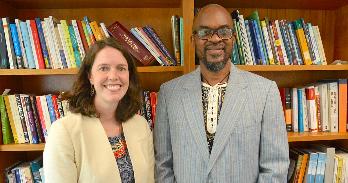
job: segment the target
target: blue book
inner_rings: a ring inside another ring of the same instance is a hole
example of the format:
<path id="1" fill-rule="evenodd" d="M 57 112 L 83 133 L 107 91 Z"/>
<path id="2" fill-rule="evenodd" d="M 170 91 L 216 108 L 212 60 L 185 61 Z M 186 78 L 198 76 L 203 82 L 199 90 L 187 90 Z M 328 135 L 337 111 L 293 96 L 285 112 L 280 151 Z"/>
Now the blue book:
<path id="1" fill-rule="evenodd" d="M 297 89 L 298 103 L 298 126 L 299 132 L 304 132 L 304 119 L 303 104 L 302 100 L 303 96 L 304 88 L 299 88 Z"/>
<path id="2" fill-rule="evenodd" d="M 2 19 L 0 17 L 0 60 L 1 58 L 0 63 L 0 68 L 6 69 L 10 67 L 9 65 L 9 61 L 8 59 L 6 43 L 4 30 L 3 27 Z"/>
<path id="3" fill-rule="evenodd" d="M 253 58 L 253 62 L 255 66 L 257 64 L 256 61 L 255 55 L 254 53 L 253 42 L 252 40 L 250 31 L 249 26 L 249 20 L 244 20 L 244 22 L 247 34 L 248 40 L 250 47 L 250 51 Z"/>
<path id="4" fill-rule="evenodd" d="M 326 160 L 326 153 L 320 152 L 318 152 L 318 158 L 317 167 L 317 171 L 315 177 L 315 183 L 323 183 L 324 181 L 325 172 Z"/>
<path id="5" fill-rule="evenodd" d="M 250 21 L 249 19 L 249 27 L 252 43 L 253 48 L 255 57 L 255 62 L 256 64 L 254 65 L 258 65 L 262 63 L 261 52 L 261 51 L 257 45 L 257 43 L 256 32 L 251 19 Z"/>
<path id="6" fill-rule="evenodd" d="M 42 181 L 41 176 L 39 171 L 43 166 L 43 160 L 41 155 L 40 157 L 30 162 L 30 168 L 33 176 L 34 182 L 35 183 L 41 183 Z"/>
<path id="7" fill-rule="evenodd" d="M 239 53 L 238 52 L 238 47 L 236 42 L 234 42 L 234 44 L 231 56 L 231 60 L 234 65 L 240 65 Z"/>
<path id="8" fill-rule="evenodd" d="M 28 63 L 28 67 L 31 69 L 35 69 L 36 68 L 33 54 L 32 52 L 32 48 L 29 36 L 28 28 L 27 27 L 27 23 L 25 22 L 20 22 L 20 27 L 24 44 L 26 54 Z"/>
<path id="9" fill-rule="evenodd" d="M 298 65 L 303 65 L 302 57 L 298 41 L 296 35 L 293 23 L 289 22 L 288 21 L 287 25 L 290 36 L 290 39 L 291 43 L 295 50 L 295 58 L 297 61 Z"/>
<path id="10" fill-rule="evenodd" d="M 262 31 L 261 33 L 257 27 L 258 26 L 256 20 L 251 20 L 253 24 L 254 29 L 256 34 L 256 38 L 257 46 L 259 49 L 260 50 L 261 62 L 260 64 L 263 65 L 267 65 L 267 63 L 265 53 L 263 49 L 262 42 L 262 37 L 260 36 L 263 36 Z"/>
<path id="11" fill-rule="evenodd" d="M 284 23 L 283 21 L 279 21 L 279 27 L 281 32 L 281 36 L 283 40 L 283 44 L 285 48 L 286 53 L 285 53 L 288 59 L 289 63 L 289 65 L 293 65 L 293 59 L 291 51 L 291 48 L 289 40 L 287 33 L 285 29 Z"/>
<path id="12" fill-rule="evenodd" d="M 177 63 L 174 57 L 170 54 L 165 46 L 158 36 L 152 28 L 148 26 L 146 26 L 142 28 L 143 30 L 149 37 L 159 49 L 163 54 L 164 55 L 170 59 L 173 64 L 174 65 L 178 64 Z"/>
<path id="13" fill-rule="evenodd" d="M 52 68 L 52 66 L 51 62 L 49 58 L 49 55 L 45 39 L 43 30 L 40 18 L 35 18 L 35 22 L 37 27 L 40 43 L 42 50 L 43 55 L 45 63 L 45 67 L 48 68 Z"/>
<path id="14" fill-rule="evenodd" d="M 45 95 L 48 109 L 49 114 L 51 123 L 55 122 L 56 121 L 56 117 L 53 104 L 52 97 L 51 95 Z"/>
<path id="15" fill-rule="evenodd" d="M 72 25 L 69 25 L 68 27 L 69 33 L 71 40 L 74 53 L 74 54 L 76 65 L 79 68 L 81 65 L 81 59 L 78 45 L 77 40 L 76 38 L 74 29 Z"/>
<path id="16" fill-rule="evenodd" d="M 17 29 L 16 24 L 9 24 L 13 43 L 14 48 L 14 52 L 16 56 L 17 64 L 19 69 L 24 68 L 24 65 L 22 55 L 19 39 Z"/>

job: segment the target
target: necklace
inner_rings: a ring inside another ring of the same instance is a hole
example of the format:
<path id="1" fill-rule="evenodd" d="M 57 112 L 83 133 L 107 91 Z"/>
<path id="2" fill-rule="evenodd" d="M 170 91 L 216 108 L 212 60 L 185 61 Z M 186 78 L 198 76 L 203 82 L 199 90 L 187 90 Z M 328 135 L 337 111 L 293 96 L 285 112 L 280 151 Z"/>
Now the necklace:
<path id="1" fill-rule="evenodd" d="M 213 86 L 213 85 L 209 83 L 209 81 L 205 78 L 203 74 L 201 72 L 202 81 L 205 82 L 211 86 Z M 223 81 L 227 78 L 228 81 L 230 73 L 229 71 L 224 78 L 219 82 L 216 84 L 221 84 L 222 82 Z M 216 85 L 215 83 L 214 87 Z"/>

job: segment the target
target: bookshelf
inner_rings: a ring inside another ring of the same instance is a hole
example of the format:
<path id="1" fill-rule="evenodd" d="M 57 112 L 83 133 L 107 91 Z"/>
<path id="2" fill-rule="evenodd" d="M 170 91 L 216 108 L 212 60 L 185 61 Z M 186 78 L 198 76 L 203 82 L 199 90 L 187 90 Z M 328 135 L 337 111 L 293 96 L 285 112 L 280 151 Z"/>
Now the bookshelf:
<path id="1" fill-rule="evenodd" d="M 18 18 L 24 20 L 38 17 L 43 18 L 51 15 L 59 19 L 81 19 L 86 16 L 93 20 L 109 25 L 118 19 L 126 27 L 151 25 L 159 35 L 169 51 L 173 53 L 171 34 L 170 19 L 172 15 L 176 14 L 184 18 L 184 66 L 168 67 L 153 66 L 147 67 L 137 67 L 142 87 L 149 90 L 157 91 L 161 83 L 195 70 L 196 66 L 194 60 L 195 55 L 193 43 L 191 39 L 194 9 L 209 3 L 218 3 L 231 10 L 238 8 L 243 15 L 248 16 L 253 10 L 257 9 L 261 18 L 266 16 L 272 19 L 287 19 L 292 20 L 302 17 L 307 21 L 319 26 L 328 64 L 332 63 L 336 59 L 348 60 L 348 35 L 346 31 L 348 27 L 348 1 L 336 0 L 285 0 L 281 1 L 273 0 L 247 0 L 243 1 L 233 0 L 172 0 L 168 1 L 156 0 L 66 0 L 2 0 L 0 4 L 0 17 Z M 38 95 L 68 90 L 71 86 L 78 70 L 74 69 L 30 70 L 14 70 L 2 69 L 0 73 L 0 92 L 7 88 L 11 88 L 13 92 L 24 93 L 30 93 Z M 244 70 L 250 71 L 276 81 L 280 87 L 293 87 L 306 84 L 321 79 L 348 78 L 348 65 L 328 65 L 326 66 L 237 66 Z M 10 165 L 19 160 L 30 160 L 41 154 L 45 144 L 34 145 L 28 144 L 20 144 L 18 145 L 0 145 L 0 172 Z M 348 133 L 288 133 L 289 142 L 310 143 L 314 141 L 339 141 L 348 145 Z M 0 180 L 3 180 L 3 174 L 0 173 Z"/>

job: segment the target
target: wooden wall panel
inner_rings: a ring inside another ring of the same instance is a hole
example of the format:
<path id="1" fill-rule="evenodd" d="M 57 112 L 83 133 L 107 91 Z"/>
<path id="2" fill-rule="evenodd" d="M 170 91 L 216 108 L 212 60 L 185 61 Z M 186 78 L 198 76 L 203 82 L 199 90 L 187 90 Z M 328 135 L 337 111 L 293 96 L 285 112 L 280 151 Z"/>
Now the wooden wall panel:
<path id="1" fill-rule="evenodd" d="M 335 59 L 339 59 L 343 60 L 348 61 L 348 5 L 337 10 L 336 15 L 335 35 L 335 40 L 334 51 Z"/>
<path id="2" fill-rule="evenodd" d="M 111 24 L 116 21 L 118 21 L 122 24 L 129 29 L 133 27 L 137 27 L 142 26 L 149 25 L 153 27 L 161 39 L 168 48 L 170 53 L 173 53 L 173 46 L 171 28 L 171 16 L 175 14 L 182 15 L 181 9 L 177 8 L 98 8 L 100 9 L 95 8 L 93 9 L 30 9 L 18 10 L 17 16 L 21 19 L 25 20 L 28 19 L 32 19 L 38 17 L 42 18 L 47 17 L 51 15 L 60 20 L 63 19 L 68 20 L 75 19 L 82 20 L 84 16 L 88 16 L 90 20 L 94 20 L 100 22 L 104 22 L 107 26 Z"/>

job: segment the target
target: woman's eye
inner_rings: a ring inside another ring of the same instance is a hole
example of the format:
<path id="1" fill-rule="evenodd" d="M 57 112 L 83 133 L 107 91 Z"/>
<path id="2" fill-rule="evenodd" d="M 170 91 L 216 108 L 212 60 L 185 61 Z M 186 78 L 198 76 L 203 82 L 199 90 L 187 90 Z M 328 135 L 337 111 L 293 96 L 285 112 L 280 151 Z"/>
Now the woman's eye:
<path id="1" fill-rule="evenodd" d="M 103 66 L 98 69 L 101 71 L 107 71 L 108 69 L 108 67 L 104 66 Z"/>

